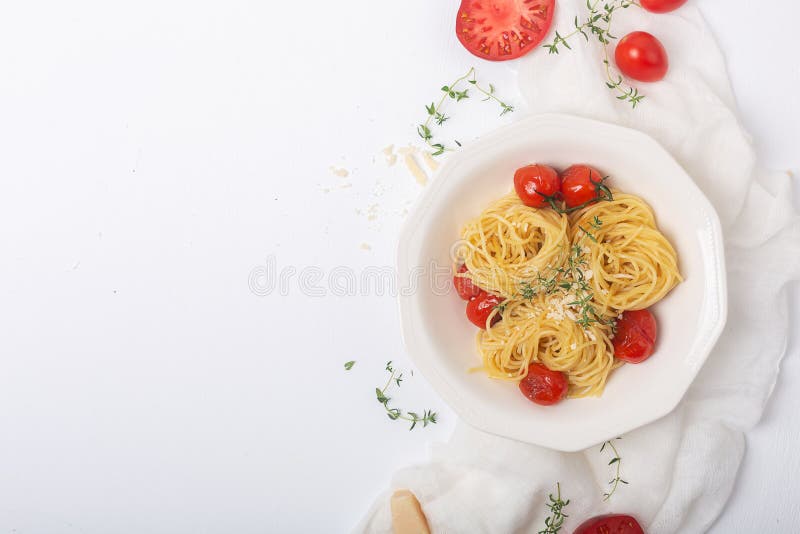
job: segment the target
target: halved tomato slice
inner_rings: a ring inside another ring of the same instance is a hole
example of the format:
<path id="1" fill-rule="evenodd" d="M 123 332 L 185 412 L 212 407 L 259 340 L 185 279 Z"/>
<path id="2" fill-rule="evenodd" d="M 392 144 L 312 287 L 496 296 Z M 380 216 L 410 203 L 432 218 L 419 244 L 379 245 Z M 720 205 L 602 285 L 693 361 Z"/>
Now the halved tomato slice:
<path id="1" fill-rule="evenodd" d="M 494 61 L 500 61 L 518 58 L 536 47 L 545 37 L 551 25 L 554 11 L 555 0 L 462 0 L 457 16 L 456 25 L 456 33 L 459 40 L 468 51 L 481 58 Z"/>

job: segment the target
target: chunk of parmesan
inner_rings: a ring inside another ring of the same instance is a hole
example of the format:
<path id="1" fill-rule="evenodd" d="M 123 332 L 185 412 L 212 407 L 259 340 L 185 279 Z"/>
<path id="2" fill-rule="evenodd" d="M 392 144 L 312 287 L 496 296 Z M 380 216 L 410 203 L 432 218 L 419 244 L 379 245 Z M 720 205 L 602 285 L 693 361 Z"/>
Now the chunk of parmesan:
<path id="1" fill-rule="evenodd" d="M 396 534 L 430 534 L 430 530 L 425 516 L 417 499 L 411 491 L 407 490 L 399 490 L 394 492 L 391 498 L 390 503 L 393 533 Z"/>
<path id="2" fill-rule="evenodd" d="M 438 170 L 439 164 L 433 157 L 429 151 L 423 151 L 423 157 L 427 166 L 429 170 L 434 171 Z"/>
<path id="3" fill-rule="evenodd" d="M 419 185 L 424 186 L 427 184 L 428 178 L 427 174 L 423 170 L 419 165 L 415 159 L 412 154 L 408 153 L 403 156 L 405 165 L 408 170 L 414 177 Z"/>

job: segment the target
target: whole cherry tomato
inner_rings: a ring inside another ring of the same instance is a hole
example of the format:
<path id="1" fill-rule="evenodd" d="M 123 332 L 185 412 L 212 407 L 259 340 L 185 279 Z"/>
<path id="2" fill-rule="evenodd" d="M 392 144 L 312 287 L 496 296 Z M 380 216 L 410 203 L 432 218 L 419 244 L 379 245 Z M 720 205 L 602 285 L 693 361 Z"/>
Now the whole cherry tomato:
<path id="1" fill-rule="evenodd" d="M 566 375 L 561 372 L 551 370 L 541 363 L 533 363 L 529 366 L 527 376 L 521 380 L 518 387 L 525 397 L 537 404 L 544 405 L 550 405 L 558 403 L 566 396 L 568 388 L 568 381 Z"/>
<path id="2" fill-rule="evenodd" d="M 514 175 L 514 184 L 516 193 L 525 205 L 536 208 L 540 208 L 548 205 L 546 197 L 551 197 L 560 191 L 561 180 L 554 169 L 546 165 L 537 164 L 533 164 L 517 169 Z"/>
<path id="3" fill-rule="evenodd" d="M 625 311 L 616 324 L 616 331 L 612 340 L 615 357 L 630 363 L 639 363 L 650 357 L 653 352 L 657 335 L 657 326 L 655 318 L 651 312 L 646 310 Z"/>
<path id="4" fill-rule="evenodd" d="M 469 301 L 466 307 L 466 315 L 471 322 L 480 328 L 486 329 L 489 318 L 493 311 L 503 302 L 503 298 L 481 290 L 480 294 Z M 490 327 L 500 320 L 502 317 L 499 311 L 492 316 Z"/>
<path id="5" fill-rule="evenodd" d="M 615 514 L 598 516 L 590 519 L 581 524 L 572 534 L 644 534 L 644 531 L 636 519 L 629 515 Z"/>
<path id="6" fill-rule="evenodd" d="M 641 0 L 640 2 L 642 7 L 650 12 L 659 13 L 664 13 L 672 11 L 685 4 L 687 0 Z"/>
<path id="7" fill-rule="evenodd" d="M 482 291 L 478 286 L 474 284 L 472 280 L 466 277 L 458 276 L 453 276 L 453 283 L 457 293 L 464 300 L 469 300 L 479 295 Z M 466 264 L 462 264 L 457 271 L 459 273 L 464 273 L 468 271 Z"/>
<path id="8" fill-rule="evenodd" d="M 666 50 L 658 39 L 647 32 L 635 31 L 623 37 L 619 42 L 615 51 L 615 60 L 618 68 L 626 77 L 645 82 L 654 82 L 663 79 L 668 69 L 668 58 Z"/>
<path id="9" fill-rule="evenodd" d="M 601 188 L 603 181 L 603 176 L 595 169 L 587 165 L 577 164 L 569 167 L 562 174 L 561 194 L 567 206 L 571 208 L 585 204 L 600 198 Z"/>

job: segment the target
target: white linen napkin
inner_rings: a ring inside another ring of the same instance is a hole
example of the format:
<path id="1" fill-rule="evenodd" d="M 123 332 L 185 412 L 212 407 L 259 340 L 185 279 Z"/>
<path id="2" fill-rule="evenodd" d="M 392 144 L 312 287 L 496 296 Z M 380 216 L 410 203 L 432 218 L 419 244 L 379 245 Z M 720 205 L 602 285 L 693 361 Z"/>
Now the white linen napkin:
<path id="1" fill-rule="evenodd" d="M 489 435 L 461 423 L 448 444 L 433 445 L 429 463 L 404 469 L 394 475 L 392 488 L 410 488 L 419 499 L 434 533 L 533 533 L 543 529 L 547 496 L 559 482 L 563 497 L 571 500 L 562 532 L 569 533 L 585 518 L 602 513 L 630 513 L 652 534 L 705 532 L 719 514 L 730 494 L 744 451 L 744 432 L 757 422 L 775 383 L 787 336 L 786 283 L 800 276 L 800 219 L 793 211 L 790 178 L 786 173 L 768 173 L 758 169 L 750 139 L 739 123 L 723 57 L 699 11 L 690 4 L 670 14 L 655 15 L 633 7 L 615 16 L 613 35 L 620 36 L 637 29 L 655 34 L 668 50 L 671 68 L 664 82 L 638 85 L 646 97 L 634 110 L 605 87 L 600 44 L 575 40 L 571 48 L 554 57 L 541 49 L 519 61 L 519 86 L 531 113 L 554 112 L 570 113 L 633 127 L 651 135 L 676 157 L 716 207 L 724 227 L 729 288 L 728 323 L 715 349 L 682 402 L 673 413 L 614 442 L 623 457 L 623 477 L 626 481 L 606 503 L 601 500 L 614 471 L 606 464 L 612 456 L 596 447 L 577 453 L 561 453 Z M 388 493 L 379 497 L 355 531 L 369 533 L 391 533 Z M 584 0 L 559 0 L 554 26 L 558 30 L 572 28 L 575 15 L 582 19 L 587 13 Z"/>

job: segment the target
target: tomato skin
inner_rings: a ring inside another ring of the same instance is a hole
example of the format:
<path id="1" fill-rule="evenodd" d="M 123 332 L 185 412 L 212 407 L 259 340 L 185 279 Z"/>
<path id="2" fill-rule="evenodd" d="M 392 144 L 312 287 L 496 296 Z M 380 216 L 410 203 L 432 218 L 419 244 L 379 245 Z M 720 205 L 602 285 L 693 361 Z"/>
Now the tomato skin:
<path id="1" fill-rule="evenodd" d="M 582 164 L 577 164 L 569 167 L 562 174 L 561 194 L 568 208 L 576 207 L 590 202 L 599 198 L 597 187 L 603 181 L 603 177 L 597 170 L 590 166 Z"/>
<path id="2" fill-rule="evenodd" d="M 560 191 L 561 184 L 561 180 L 554 169 L 546 165 L 536 164 L 532 164 L 520 168 L 515 171 L 514 178 L 514 185 L 516 193 L 525 205 L 530 207 L 539 208 L 546 206 L 548 203 L 545 197 L 551 197 Z"/>
<path id="3" fill-rule="evenodd" d="M 616 332 L 612 340 L 615 357 L 629 363 L 640 363 L 649 358 L 653 352 L 657 335 L 657 324 L 655 318 L 651 312 L 646 310 L 625 311 L 616 324 Z"/>
<path id="4" fill-rule="evenodd" d="M 640 0 L 641 6 L 646 10 L 655 13 L 666 13 L 674 10 L 686 3 L 687 0 Z"/>
<path id="5" fill-rule="evenodd" d="M 466 307 L 466 314 L 468 319 L 479 328 L 486 329 L 488 319 L 494 309 L 503 302 L 503 298 L 481 290 L 480 294 L 469 301 Z M 502 316 L 499 312 L 492 318 L 490 326 L 501 320 Z"/>
<path id="6" fill-rule="evenodd" d="M 479 295 L 483 291 L 481 288 L 474 284 L 472 280 L 466 277 L 454 276 L 453 279 L 453 283 L 456 291 L 460 298 L 464 300 L 469 300 Z M 464 273 L 468 271 L 466 264 L 462 264 L 457 271 L 459 273 Z"/>
<path id="7" fill-rule="evenodd" d="M 566 396 L 568 389 L 568 381 L 566 375 L 561 372 L 551 370 L 541 363 L 533 363 L 529 366 L 527 376 L 520 381 L 519 388 L 525 397 L 537 404 L 546 406 L 555 404 L 559 402 Z"/>
<path id="8" fill-rule="evenodd" d="M 609 514 L 591 518 L 583 523 L 575 530 L 573 534 L 644 534 L 643 529 L 635 518 L 629 515 L 617 514 Z"/>
<path id="9" fill-rule="evenodd" d="M 664 78 L 668 70 L 668 57 L 665 48 L 657 38 L 647 32 L 635 31 L 624 36 L 619 42 L 615 51 L 615 60 L 618 68 L 626 77 L 645 82 L 655 82 Z"/>
<path id="10" fill-rule="evenodd" d="M 458 39 L 467 51 L 476 56 L 489 61 L 504 61 L 518 58 L 537 48 L 538 44 L 545 38 L 551 25 L 555 8 L 555 0 L 462 0 L 457 13 L 455 31 Z"/>

